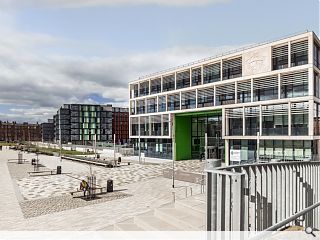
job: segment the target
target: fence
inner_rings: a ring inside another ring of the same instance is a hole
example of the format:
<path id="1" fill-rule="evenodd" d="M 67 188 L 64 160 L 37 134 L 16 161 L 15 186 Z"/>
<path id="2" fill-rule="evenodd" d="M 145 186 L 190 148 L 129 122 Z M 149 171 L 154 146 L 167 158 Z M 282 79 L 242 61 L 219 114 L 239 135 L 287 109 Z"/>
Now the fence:
<path id="1" fill-rule="evenodd" d="M 207 222 L 207 230 L 222 231 L 262 231 L 276 225 L 286 226 L 300 223 L 304 227 L 320 228 L 320 207 L 313 208 L 309 211 L 305 211 L 309 207 L 317 204 L 320 200 L 320 162 L 281 162 L 277 163 L 260 163 L 226 167 L 206 170 L 207 174 L 207 215 L 209 216 Z M 305 212 L 300 220 L 296 219 L 289 222 L 285 221 L 291 219 L 296 213 Z"/>

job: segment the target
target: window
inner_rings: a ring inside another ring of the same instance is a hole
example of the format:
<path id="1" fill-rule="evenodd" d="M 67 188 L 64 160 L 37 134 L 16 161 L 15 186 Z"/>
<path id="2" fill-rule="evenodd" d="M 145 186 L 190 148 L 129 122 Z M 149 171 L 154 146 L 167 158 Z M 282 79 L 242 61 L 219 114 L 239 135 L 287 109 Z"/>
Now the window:
<path id="1" fill-rule="evenodd" d="M 243 134 L 243 108 L 236 108 L 234 109 L 226 109 L 226 116 L 228 124 L 226 125 L 228 126 L 227 133 L 228 136 L 242 136 Z"/>
<path id="2" fill-rule="evenodd" d="M 314 42 L 313 52 L 314 58 L 314 65 L 320 69 L 320 47 L 316 44 L 318 43 Z"/>
<path id="3" fill-rule="evenodd" d="M 196 91 L 190 91 L 188 92 L 182 92 L 181 95 L 181 109 L 191 109 L 196 108 Z"/>
<path id="4" fill-rule="evenodd" d="M 143 136 L 148 136 L 150 135 L 149 132 L 150 134 L 149 129 L 149 117 L 147 116 L 143 117 L 140 117 L 140 135 Z"/>
<path id="5" fill-rule="evenodd" d="M 147 99 L 147 112 L 149 113 L 153 113 L 157 111 L 156 107 L 157 108 L 156 98 L 149 98 L 151 99 Z"/>
<path id="6" fill-rule="evenodd" d="M 175 77 L 174 75 L 171 75 L 163 77 L 163 92 L 175 90 Z"/>
<path id="7" fill-rule="evenodd" d="M 245 135 L 250 136 L 256 136 L 259 131 L 259 118 L 260 108 L 258 107 L 246 107 L 245 110 Z"/>
<path id="8" fill-rule="evenodd" d="M 262 106 L 262 135 L 267 136 L 284 135 L 288 135 L 288 104 L 282 104 L 278 105 L 274 105 Z"/>
<path id="9" fill-rule="evenodd" d="M 281 77 L 281 98 L 288 98 L 306 96 L 308 95 L 308 71 L 304 71 L 300 72 L 296 72 L 287 74 L 282 74 Z"/>
<path id="10" fill-rule="evenodd" d="M 177 89 L 186 88 L 186 87 L 190 87 L 190 71 L 188 70 L 183 72 L 177 73 Z"/>
<path id="11" fill-rule="evenodd" d="M 131 115 L 134 115 L 135 113 L 135 101 L 130 101 L 130 111 Z"/>
<path id="12" fill-rule="evenodd" d="M 154 116 L 150 116 L 151 133 L 152 136 L 161 136 L 161 115 L 152 115 Z"/>
<path id="13" fill-rule="evenodd" d="M 235 102 L 235 83 L 230 83 L 232 84 L 227 84 L 216 86 L 216 106 L 223 105 L 234 104 Z"/>
<path id="14" fill-rule="evenodd" d="M 196 86 L 201 84 L 201 68 L 194 68 L 196 69 L 192 69 L 192 86 Z"/>
<path id="15" fill-rule="evenodd" d="M 237 83 L 237 101 L 238 103 L 242 103 L 251 102 L 251 82 L 250 80 L 248 81 L 242 81 Z"/>
<path id="16" fill-rule="evenodd" d="M 221 80 L 221 67 L 220 63 L 217 63 L 213 64 L 207 65 L 203 67 L 203 84 L 216 82 Z"/>
<path id="17" fill-rule="evenodd" d="M 149 95 L 149 81 L 144 81 L 146 82 L 141 82 L 140 85 L 140 89 L 139 96 L 144 96 Z"/>
<path id="18" fill-rule="evenodd" d="M 178 93 L 179 94 L 175 94 L 169 95 L 167 96 L 168 100 L 167 105 L 167 111 L 180 110 L 180 94 Z"/>
<path id="19" fill-rule="evenodd" d="M 309 104 L 306 102 L 301 102 L 299 103 L 292 103 L 291 106 L 291 113 L 292 117 L 291 124 L 291 135 L 308 135 L 308 112 Z"/>
<path id="20" fill-rule="evenodd" d="M 272 69 L 274 70 L 283 69 L 288 67 L 288 44 L 280 46 L 276 47 L 273 47 L 272 52 Z"/>
<path id="21" fill-rule="evenodd" d="M 205 107 L 215 106 L 214 105 L 214 88 L 206 88 L 202 89 L 199 89 L 198 92 L 198 108 Z"/>
<path id="22" fill-rule="evenodd" d="M 152 79 L 151 82 L 151 94 L 156 94 L 161 92 L 161 78 L 155 78 L 157 79 Z"/>
<path id="23" fill-rule="evenodd" d="M 237 58 L 228 60 L 224 60 L 223 63 L 223 80 L 236 78 L 242 76 L 242 57 Z"/>
<path id="24" fill-rule="evenodd" d="M 305 41 L 296 42 L 292 43 L 291 46 L 291 67 L 307 64 L 308 64 L 308 40 L 303 40 Z"/>
<path id="25" fill-rule="evenodd" d="M 135 103 L 137 103 L 136 110 L 137 114 L 144 114 L 145 112 L 145 100 L 139 100 Z"/>
<path id="26" fill-rule="evenodd" d="M 163 136 L 169 136 L 169 115 L 167 114 L 163 115 L 162 116 L 162 124 L 163 132 Z"/>
<path id="27" fill-rule="evenodd" d="M 158 112 L 165 112 L 166 110 L 166 96 L 159 96 L 158 99 Z"/>
<path id="28" fill-rule="evenodd" d="M 278 76 L 276 75 L 272 75 L 274 76 L 269 76 L 253 79 L 253 101 L 263 101 L 275 99 L 278 99 Z"/>
<path id="29" fill-rule="evenodd" d="M 138 136 L 139 134 L 139 119 L 138 117 L 134 117 L 130 119 L 131 121 L 130 120 L 131 124 L 131 135 L 134 136 Z"/>
<path id="30" fill-rule="evenodd" d="M 319 99 L 320 95 L 320 87 L 319 74 L 316 72 L 314 72 L 314 96 L 318 97 Z"/>

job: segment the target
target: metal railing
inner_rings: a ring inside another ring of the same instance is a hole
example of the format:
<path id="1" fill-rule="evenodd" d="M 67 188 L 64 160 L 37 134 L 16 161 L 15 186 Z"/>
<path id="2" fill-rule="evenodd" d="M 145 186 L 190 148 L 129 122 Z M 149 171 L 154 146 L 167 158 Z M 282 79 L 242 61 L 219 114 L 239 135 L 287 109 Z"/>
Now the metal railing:
<path id="1" fill-rule="evenodd" d="M 285 220 L 293 218 L 298 213 L 302 212 L 320 201 L 320 162 L 279 162 L 275 163 L 262 163 L 232 166 L 221 168 L 211 169 L 207 169 L 207 214 L 213 217 L 207 219 L 207 230 L 226 231 L 259 231 L 271 229 L 281 222 L 283 226 L 296 225 L 298 221 L 293 220 L 285 223 Z M 311 210 L 304 213 L 304 220 L 298 223 L 305 227 L 320 228 L 320 208 L 312 208 Z M 211 194 L 215 189 L 217 194 Z"/>

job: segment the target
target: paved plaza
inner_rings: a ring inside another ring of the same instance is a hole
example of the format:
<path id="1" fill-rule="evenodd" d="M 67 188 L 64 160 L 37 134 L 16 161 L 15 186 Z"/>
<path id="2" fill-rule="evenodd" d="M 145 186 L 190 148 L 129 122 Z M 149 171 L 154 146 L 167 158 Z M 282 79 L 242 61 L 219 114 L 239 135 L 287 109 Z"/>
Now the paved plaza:
<path id="1" fill-rule="evenodd" d="M 4 186 L 0 194 L 0 212 L 1 216 L 0 225 L 0 230 L 108 230 L 108 226 L 146 212 L 173 201 L 172 192 L 172 180 L 161 177 L 163 169 L 172 168 L 172 162 L 166 162 L 159 164 L 142 164 L 132 163 L 131 165 L 118 168 L 107 168 L 92 166 L 91 170 L 97 177 L 97 181 L 100 186 L 107 186 L 107 179 L 113 179 L 115 189 L 120 191 L 113 198 L 110 194 L 108 199 L 99 199 L 95 202 L 85 203 L 78 199 L 73 200 L 69 192 L 79 188 L 80 180 L 86 177 L 90 170 L 89 165 L 65 160 L 60 161 L 58 157 L 39 155 L 40 163 L 44 166 L 43 169 L 55 169 L 58 165 L 62 167 L 63 175 L 36 176 L 32 177 L 25 173 L 32 168 L 31 163 L 20 164 L 8 163 L 7 159 L 16 159 L 18 152 L 6 149 L 0 152 L 0 184 Z M 203 172 L 203 162 L 195 161 L 175 162 L 175 168 L 181 170 L 189 170 L 195 172 Z M 200 186 L 195 184 L 177 181 L 174 183 L 178 188 L 174 189 L 177 199 L 185 197 L 185 186 L 191 186 L 193 194 L 200 193 Z M 28 160 L 35 158 L 35 154 L 23 153 L 24 158 Z"/>

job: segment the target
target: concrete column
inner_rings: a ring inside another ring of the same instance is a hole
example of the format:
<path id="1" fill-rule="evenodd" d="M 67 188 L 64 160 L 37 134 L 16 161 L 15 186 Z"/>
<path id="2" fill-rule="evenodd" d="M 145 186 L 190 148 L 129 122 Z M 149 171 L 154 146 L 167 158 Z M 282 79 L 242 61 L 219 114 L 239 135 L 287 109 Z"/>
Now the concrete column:
<path id="1" fill-rule="evenodd" d="M 216 86 L 214 84 L 214 106 L 216 106 Z"/>
<path id="2" fill-rule="evenodd" d="M 227 120 L 225 108 L 222 108 L 222 138 L 226 136 L 226 130 Z"/>
<path id="3" fill-rule="evenodd" d="M 163 77 L 162 75 L 160 79 L 162 80 L 160 80 L 161 86 L 161 92 L 163 92 Z"/>
<path id="4" fill-rule="evenodd" d="M 230 158 L 229 153 L 230 153 L 229 146 L 230 148 L 229 144 L 229 140 L 226 139 L 225 142 L 225 162 L 226 166 L 229 166 L 230 160 Z"/>
<path id="5" fill-rule="evenodd" d="M 261 137 L 263 135 L 262 126 L 262 105 L 259 105 L 259 131 Z"/>
<path id="6" fill-rule="evenodd" d="M 308 117 L 309 115 L 308 123 L 309 121 L 308 128 L 308 134 L 309 136 L 313 136 L 314 134 L 314 102 L 313 100 L 309 100 L 309 113 Z"/>
<path id="7" fill-rule="evenodd" d="M 181 109 L 182 97 L 181 99 L 182 95 L 181 91 L 179 92 L 180 96 L 180 111 Z"/>
<path id="8" fill-rule="evenodd" d="M 190 80 L 189 79 L 190 83 L 189 85 L 191 88 L 192 84 L 192 70 L 190 67 L 189 73 L 190 71 L 189 75 L 190 74 L 189 78 Z"/>
<path id="9" fill-rule="evenodd" d="M 251 102 L 253 102 L 253 79 L 251 79 Z"/>
<path id="10" fill-rule="evenodd" d="M 309 94 L 307 95 L 311 96 L 314 96 L 314 70 L 313 68 L 309 68 L 308 71 L 308 76 Z"/>
<path id="11" fill-rule="evenodd" d="M 223 79 L 223 62 L 224 61 L 220 60 L 220 79 L 221 77 L 220 81 L 224 80 Z"/>
<path id="12" fill-rule="evenodd" d="M 175 80 L 175 89 L 177 89 L 177 73 L 175 71 L 174 76 L 174 80 L 175 78 L 174 82 Z"/>
<path id="13" fill-rule="evenodd" d="M 201 69 L 201 85 L 203 85 L 203 81 L 204 77 L 203 75 L 204 71 L 203 70 L 204 68 L 202 64 Z"/>
<path id="14" fill-rule="evenodd" d="M 242 108 L 243 110 L 242 116 L 243 120 L 242 122 L 243 124 L 242 128 L 243 126 L 243 136 L 245 136 L 245 107 Z"/>
<path id="15" fill-rule="evenodd" d="M 235 83 L 235 103 L 239 102 L 238 101 L 237 96 L 238 95 L 237 92 L 237 85 L 238 85 L 236 81 Z"/>
<path id="16" fill-rule="evenodd" d="M 289 41 L 288 44 L 288 66 L 290 69 L 291 65 L 291 41 Z"/>
<path id="17" fill-rule="evenodd" d="M 198 89 L 196 89 L 196 108 L 198 108 Z"/>

